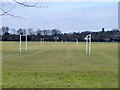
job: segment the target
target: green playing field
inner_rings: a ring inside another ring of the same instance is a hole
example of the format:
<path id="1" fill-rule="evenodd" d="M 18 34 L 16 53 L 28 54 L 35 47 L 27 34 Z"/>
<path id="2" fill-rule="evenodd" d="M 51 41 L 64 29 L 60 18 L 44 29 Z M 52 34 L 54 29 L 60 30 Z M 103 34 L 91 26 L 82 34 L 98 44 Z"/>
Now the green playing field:
<path id="1" fill-rule="evenodd" d="M 90 56 L 86 55 L 85 48 L 86 47 L 85 42 L 79 42 L 78 48 L 75 42 L 62 42 L 64 43 L 59 42 L 55 43 L 56 42 L 45 42 L 44 44 L 40 44 L 40 42 L 28 42 L 28 51 L 26 54 L 25 47 L 25 42 L 22 42 L 22 52 L 20 55 L 19 50 L 19 42 L 2 42 L 2 74 L 2 87 L 5 88 L 57 88 L 117 88 L 118 86 L 118 43 L 107 43 L 109 42 L 103 43 L 102 42 L 96 43 L 92 42 L 92 51 Z"/>

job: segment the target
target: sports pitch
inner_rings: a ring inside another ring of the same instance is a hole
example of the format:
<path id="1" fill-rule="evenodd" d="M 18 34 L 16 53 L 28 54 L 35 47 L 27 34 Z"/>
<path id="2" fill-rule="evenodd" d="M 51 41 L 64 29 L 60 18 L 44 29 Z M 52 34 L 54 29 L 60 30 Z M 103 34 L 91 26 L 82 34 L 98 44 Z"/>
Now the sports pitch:
<path id="1" fill-rule="evenodd" d="M 46 43 L 42 44 L 39 42 L 28 42 L 28 51 L 26 54 L 25 47 L 25 42 L 22 42 L 22 52 L 20 55 L 19 50 L 19 42 L 2 42 L 2 57 L 3 55 L 2 62 L 2 87 L 5 88 L 117 88 L 118 86 L 118 43 L 113 43 L 107 42 L 105 43 L 101 42 L 97 43 L 93 42 L 92 44 L 91 55 L 86 55 L 85 49 L 86 47 L 85 42 L 79 42 L 78 48 L 75 42 L 63 42 L 65 43 L 57 42 L 58 43 L 52 42 L 44 42 Z"/>

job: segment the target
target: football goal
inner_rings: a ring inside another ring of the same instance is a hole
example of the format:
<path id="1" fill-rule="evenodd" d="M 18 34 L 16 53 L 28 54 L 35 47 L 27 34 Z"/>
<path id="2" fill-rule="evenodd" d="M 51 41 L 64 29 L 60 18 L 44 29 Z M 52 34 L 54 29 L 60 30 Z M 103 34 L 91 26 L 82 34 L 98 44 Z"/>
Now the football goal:
<path id="1" fill-rule="evenodd" d="M 24 36 L 26 37 L 25 42 L 26 40 L 26 53 L 27 51 L 27 35 L 21 35 L 20 33 L 20 54 L 21 52 L 21 37 Z"/>
<path id="2" fill-rule="evenodd" d="M 86 43 L 86 54 L 88 54 L 88 50 L 89 52 L 89 56 L 91 53 L 91 34 L 90 34 L 85 37 Z M 88 45 L 89 42 L 89 46 Z M 88 49 L 89 47 L 89 50 Z"/>

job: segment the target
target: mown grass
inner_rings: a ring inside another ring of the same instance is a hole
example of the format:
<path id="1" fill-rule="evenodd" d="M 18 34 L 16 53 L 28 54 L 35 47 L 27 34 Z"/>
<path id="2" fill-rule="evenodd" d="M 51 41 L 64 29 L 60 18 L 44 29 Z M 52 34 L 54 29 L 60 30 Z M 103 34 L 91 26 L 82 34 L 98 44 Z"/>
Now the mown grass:
<path id="1" fill-rule="evenodd" d="M 79 46 L 77 48 L 76 43 L 72 42 L 63 42 L 65 43 L 57 42 L 58 43 L 50 42 L 46 42 L 43 44 L 38 43 L 40 42 L 28 42 L 28 51 L 26 54 L 25 49 L 25 42 L 22 42 L 22 52 L 23 53 L 19 54 L 19 42 L 4 42 L 2 43 L 3 47 L 3 57 L 6 56 L 2 61 L 3 62 L 2 66 L 3 70 L 3 78 L 2 87 L 5 88 L 27 88 L 25 87 L 32 88 L 117 88 L 118 86 L 118 43 L 92 43 L 92 52 L 90 56 L 85 54 L 85 43 L 83 42 L 79 42 Z"/>

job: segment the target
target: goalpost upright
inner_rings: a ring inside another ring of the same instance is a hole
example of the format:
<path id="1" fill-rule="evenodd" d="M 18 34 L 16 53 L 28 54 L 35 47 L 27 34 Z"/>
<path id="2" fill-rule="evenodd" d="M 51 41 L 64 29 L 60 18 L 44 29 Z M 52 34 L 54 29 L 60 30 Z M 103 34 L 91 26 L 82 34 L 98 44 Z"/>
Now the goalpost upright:
<path id="1" fill-rule="evenodd" d="M 89 34 L 89 56 L 91 53 L 91 34 Z"/>
<path id="2" fill-rule="evenodd" d="M 20 54 L 21 52 L 21 34 L 20 36 Z"/>
<path id="3" fill-rule="evenodd" d="M 91 34 L 90 34 L 85 37 L 86 43 L 86 55 L 88 52 L 88 46 L 89 48 L 89 56 L 91 53 Z M 88 45 L 89 42 L 89 47 Z"/>
<path id="4" fill-rule="evenodd" d="M 86 55 L 88 52 L 88 34 L 86 37 Z"/>
<path id="5" fill-rule="evenodd" d="M 26 53 L 27 51 L 27 34 L 26 36 Z"/>
<path id="6" fill-rule="evenodd" d="M 78 46 L 78 39 L 76 39 L 76 46 Z"/>

